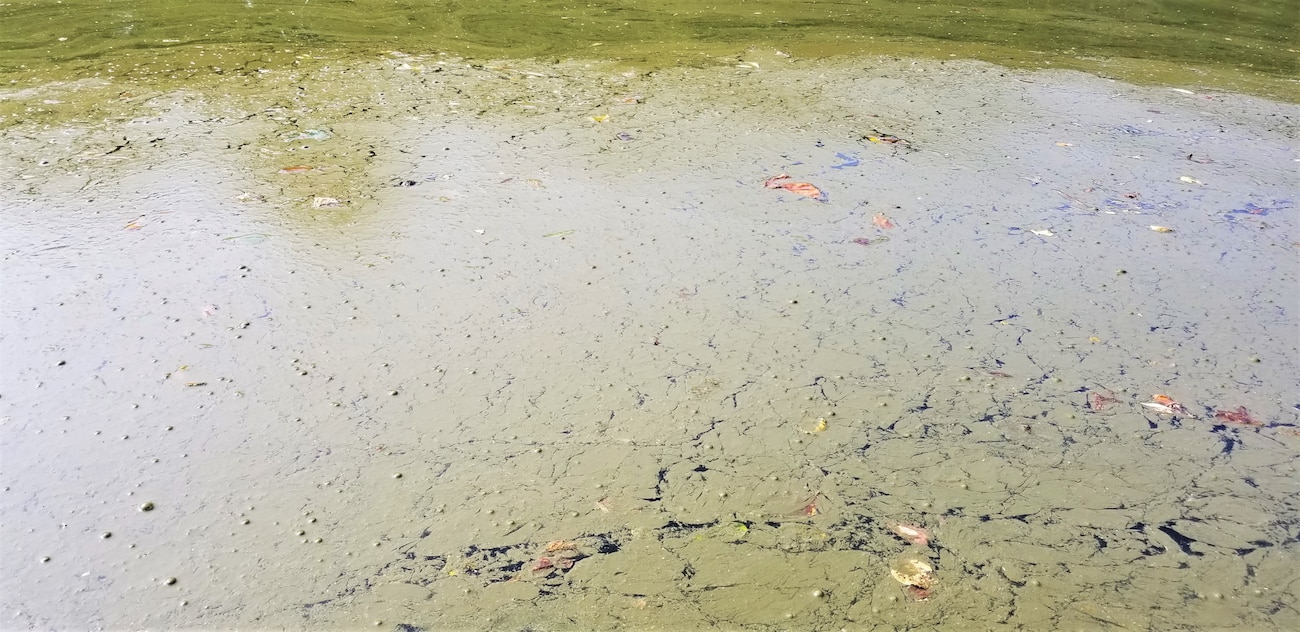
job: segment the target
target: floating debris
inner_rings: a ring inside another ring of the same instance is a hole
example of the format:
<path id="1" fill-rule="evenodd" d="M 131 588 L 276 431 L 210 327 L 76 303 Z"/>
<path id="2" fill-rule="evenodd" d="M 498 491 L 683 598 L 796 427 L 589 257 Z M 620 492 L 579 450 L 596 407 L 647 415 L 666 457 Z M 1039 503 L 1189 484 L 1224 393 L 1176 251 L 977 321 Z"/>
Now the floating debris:
<path id="1" fill-rule="evenodd" d="M 830 166 L 831 169 L 839 170 L 850 167 L 855 167 L 860 166 L 861 162 L 857 156 L 843 153 L 844 152 L 837 152 L 836 157 L 843 161 L 839 164 Z"/>
<path id="2" fill-rule="evenodd" d="M 801 506 L 796 513 L 800 516 L 807 517 L 813 517 L 823 513 L 818 501 L 824 496 L 819 492 L 817 492 L 803 502 Z"/>
<path id="3" fill-rule="evenodd" d="M 826 418 L 818 418 L 815 422 L 805 426 L 802 431 L 806 434 L 816 434 L 824 432 L 828 429 L 828 424 Z"/>
<path id="4" fill-rule="evenodd" d="M 879 144 L 910 145 L 910 141 L 891 134 L 885 133 L 878 130 L 872 130 L 873 134 L 865 135 L 861 139 Z"/>
<path id="5" fill-rule="evenodd" d="M 920 546 L 927 546 L 930 539 L 930 535 L 926 529 L 914 525 L 898 523 L 900 524 L 894 524 L 889 527 L 891 531 L 905 540 L 912 544 Z"/>
<path id="6" fill-rule="evenodd" d="M 1160 394 L 1155 394 L 1152 402 L 1143 402 L 1142 406 L 1149 408 L 1161 414 L 1178 415 L 1182 415 L 1194 417 L 1186 407 L 1166 395 Z"/>
<path id="7" fill-rule="evenodd" d="M 253 244 L 260 243 L 270 238 L 270 235 L 263 233 L 250 233 L 246 234 L 226 237 L 221 240 L 226 241 L 238 241 L 242 243 Z"/>
<path id="8" fill-rule="evenodd" d="M 551 553 L 568 550 L 578 550 L 578 543 L 571 541 L 560 540 L 550 542 L 544 547 L 544 552 Z"/>
<path id="9" fill-rule="evenodd" d="M 1294 207 L 1294 202 L 1290 200 L 1273 200 L 1271 204 L 1267 206 L 1258 205 L 1252 202 L 1248 202 L 1241 208 L 1232 209 L 1229 213 L 1238 214 L 1245 214 L 1261 216 L 1269 215 L 1271 212 L 1289 209 Z"/>
<path id="10" fill-rule="evenodd" d="M 1253 418 L 1244 406 L 1240 406 L 1235 410 L 1231 411 L 1225 410 L 1216 410 L 1213 415 L 1215 419 L 1228 424 L 1263 427 L 1264 423 Z"/>
<path id="11" fill-rule="evenodd" d="M 788 191 L 811 198 L 821 198 L 822 192 L 816 187 L 810 183 L 796 182 L 784 184 L 780 187 Z"/>
<path id="12" fill-rule="evenodd" d="M 891 576 L 905 586 L 928 590 L 938 582 L 932 565 L 921 559 L 910 557 L 905 557 L 895 562 L 890 569 Z"/>
<path id="13" fill-rule="evenodd" d="M 589 556 L 579 549 L 579 543 L 561 540 L 548 543 L 544 548 L 544 552 L 528 565 L 523 573 L 514 577 L 513 580 L 542 579 L 549 578 L 559 573 L 567 573 L 579 561 Z"/>
<path id="14" fill-rule="evenodd" d="M 769 178 L 764 181 L 763 186 L 770 189 L 784 189 L 791 192 L 821 201 L 826 201 L 826 197 L 824 193 L 814 185 L 804 182 L 781 182 L 790 178 L 788 174 L 783 173 Z"/>
<path id="15" fill-rule="evenodd" d="M 322 141 L 330 139 L 333 136 L 327 131 L 315 129 L 310 129 L 298 133 L 290 134 L 285 137 L 285 142 L 290 142 L 302 140 L 315 140 Z"/>
<path id="16" fill-rule="evenodd" d="M 1112 395 L 1100 393 L 1101 392 L 1092 391 L 1087 394 L 1087 402 L 1090 410 L 1096 412 L 1100 412 L 1113 403 L 1117 403 L 1118 399 Z"/>
<path id="17" fill-rule="evenodd" d="M 919 602 L 928 600 L 931 594 L 932 590 L 931 588 L 924 588 L 913 585 L 909 585 L 905 587 L 905 591 L 909 599 Z"/>

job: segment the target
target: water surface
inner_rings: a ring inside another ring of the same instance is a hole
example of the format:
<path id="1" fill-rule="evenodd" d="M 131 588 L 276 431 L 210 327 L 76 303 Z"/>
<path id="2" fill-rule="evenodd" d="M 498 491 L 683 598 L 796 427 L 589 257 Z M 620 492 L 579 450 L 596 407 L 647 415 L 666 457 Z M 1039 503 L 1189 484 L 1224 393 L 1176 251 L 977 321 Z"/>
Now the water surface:
<path id="1" fill-rule="evenodd" d="M 1083 3 L 416 3 L 310 2 L 13 2 L 0 7 L 0 145 L 0 627 L 7 629 L 976 629 L 1300 630 L 1300 509 L 1294 476 L 1300 448 L 1296 155 L 1293 20 L 1282 1 L 1232 8 L 1208 2 Z M 932 566 L 928 594 L 903 586 L 890 570 Z M 929 531 L 923 544 L 899 536 L 900 523 Z"/>
<path id="2" fill-rule="evenodd" d="M 859 59 L 827 64 L 767 53 L 731 65 L 639 72 L 612 63 L 477 62 L 446 55 L 393 54 L 365 62 L 304 57 L 295 65 L 191 77 L 185 89 L 100 77 L 7 92 L 30 117 L 1 132 L 1 307 L 0 614 L 5 628 L 548 629 L 1182 629 L 1292 630 L 1300 626 L 1295 471 L 1300 445 L 1297 387 L 1295 107 L 1237 95 L 1135 87 L 1067 71 L 1020 73 L 978 62 Z M 932 565 L 937 582 L 924 602 L 890 576 L 891 566 L 911 561 Z M 821 190 L 817 199 L 763 184 L 782 173 Z M 926 546 L 911 545 L 890 529 L 903 522 L 930 530 Z M 1147 407 L 1159 393 L 1187 407 L 1171 414 Z"/>

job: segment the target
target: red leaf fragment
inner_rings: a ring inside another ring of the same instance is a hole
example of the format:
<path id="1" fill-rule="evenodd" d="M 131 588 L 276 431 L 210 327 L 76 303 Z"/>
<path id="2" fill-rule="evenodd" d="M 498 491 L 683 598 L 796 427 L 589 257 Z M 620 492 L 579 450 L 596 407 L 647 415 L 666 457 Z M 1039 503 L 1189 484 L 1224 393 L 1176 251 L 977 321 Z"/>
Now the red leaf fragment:
<path id="1" fill-rule="evenodd" d="M 788 174 L 783 173 L 776 176 L 771 177 L 764 181 L 764 187 L 774 189 L 784 189 L 793 193 L 820 200 L 823 200 L 823 193 L 815 186 L 806 182 L 781 182 L 790 178 Z"/>
<path id="2" fill-rule="evenodd" d="M 1088 404 L 1090 409 L 1095 412 L 1099 412 L 1104 409 L 1112 403 L 1116 403 L 1118 399 L 1112 396 L 1105 395 L 1098 392 L 1093 391 L 1088 393 L 1087 398 Z"/>
<path id="3" fill-rule="evenodd" d="M 781 188 L 782 184 L 780 182 L 781 180 L 790 179 L 789 175 L 785 173 L 783 173 L 771 177 L 765 180 L 763 186 L 770 189 Z"/>
<path id="4" fill-rule="evenodd" d="M 1223 410 L 1216 410 L 1214 413 L 1214 419 L 1230 424 L 1261 427 L 1265 425 L 1259 421 L 1252 417 L 1244 406 L 1240 406 L 1235 410 L 1231 411 Z"/>
<path id="5" fill-rule="evenodd" d="M 793 193 L 816 199 L 821 198 L 822 192 L 812 184 L 803 182 L 786 183 L 781 185 L 782 188 Z"/>
<path id="6" fill-rule="evenodd" d="M 911 585 L 903 587 L 909 599 L 913 601 L 919 602 L 928 600 L 933 589 L 931 588 L 923 588 L 919 586 Z"/>

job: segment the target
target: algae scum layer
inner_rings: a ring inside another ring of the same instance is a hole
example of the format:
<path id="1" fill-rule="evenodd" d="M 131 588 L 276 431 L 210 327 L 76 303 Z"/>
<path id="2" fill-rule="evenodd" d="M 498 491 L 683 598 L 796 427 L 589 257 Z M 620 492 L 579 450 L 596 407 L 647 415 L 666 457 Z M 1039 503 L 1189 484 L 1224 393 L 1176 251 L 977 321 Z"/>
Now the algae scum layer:
<path id="1" fill-rule="evenodd" d="M 1 42 L 10 79 L 0 98 L 0 629 L 213 629 L 1292 630 L 1300 627 L 1298 272 L 1297 119 L 1273 3 L 1206 27 L 1201 4 L 1150 5 L 1085 15 L 1009 6 L 771 3 L 552 4 L 312 2 L 268 3 L 9 3 Z M 950 39 L 906 24 L 904 9 L 929 29 L 954 12 L 988 30 Z M 1123 23 L 1134 40 L 1182 39 L 1178 53 L 1120 47 L 1107 24 Z"/>
<path id="2" fill-rule="evenodd" d="M 1299 98 L 1300 15 L 1292 0 L 1261 0 L 1232 4 L 1217 0 L 1146 0 L 1131 2 L 1067 2 L 1063 0 L 977 0 L 968 3 L 885 0 L 834 2 L 787 0 L 606 0 L 576 3 L 560 0 L 194 0 L 180 3 L 167 0 L 13 0 L 0 5 L 0 69 L 16 75 L 37 71 L 61 80 L 99 69 L 112 56 L 129 67 L 139 51 L 167 50 L 182 71 L 186 62 L 204 62 L 194 58 L 190 46 L 287 47 L 308 51 L 335 48 L 357 53 L 396 49 L 414 52 L 442 51 L 481 58 L 581 58 L 628 61 L 649 67 L 708 64 L 751 47 L 775 47 L 802 57 L 852 54 L 974 58 L 1015 67 L 1080 69 L 1145 83 L 1172 83 L 1217 86 L 1295 101 Z"/>

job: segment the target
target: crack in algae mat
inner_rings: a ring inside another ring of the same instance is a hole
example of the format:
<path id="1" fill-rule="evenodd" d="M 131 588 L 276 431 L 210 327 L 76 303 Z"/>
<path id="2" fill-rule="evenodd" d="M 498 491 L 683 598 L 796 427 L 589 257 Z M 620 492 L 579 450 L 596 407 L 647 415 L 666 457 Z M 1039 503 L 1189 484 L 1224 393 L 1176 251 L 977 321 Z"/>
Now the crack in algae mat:
<path id="1" fill-rule="evenodd" d="M 363 61 L 315 60 L 197 80 L 188 88 L 106 77 L 8 90 L 5 102 L 31 111 L 79 106 L 6 126 L 0 188 L 3 277 L 0 619 L 6 629 L 729 629 L 1288 630 L 1297 629 L 1297 236 L 1295 106 L 1232 94 L 1129 85 L 1072 72 L 1018 72 L 982 63 L 867 59 L 812 62 L 774 56 L 752 65 L 639 72 L 600 63 L 470 62 L 451 56 L 388 55 Z"/>

